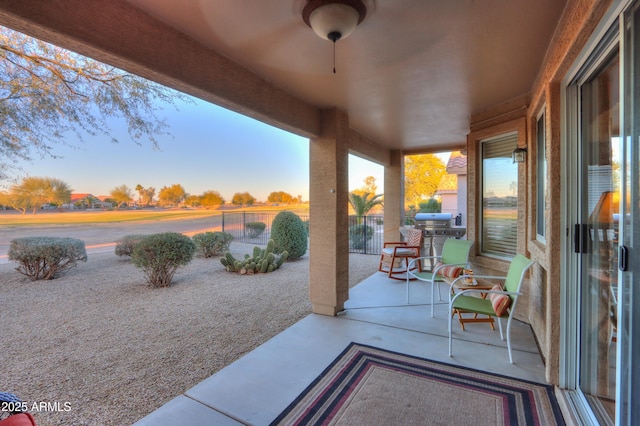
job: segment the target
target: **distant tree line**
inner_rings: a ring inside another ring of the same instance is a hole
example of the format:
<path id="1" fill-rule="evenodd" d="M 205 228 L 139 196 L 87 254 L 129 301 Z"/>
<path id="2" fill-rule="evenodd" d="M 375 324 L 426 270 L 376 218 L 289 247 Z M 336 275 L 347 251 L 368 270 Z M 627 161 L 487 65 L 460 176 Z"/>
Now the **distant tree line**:
<path id="1" fill-rule="evenodd" d="M 72 190 L 69 185 L 58 179 L 46 177 L 26 177 L 18 184 L 12 186 L 8 192 L 4 191 L 0 192 L 0 205 L 12 208 L 19 211 L 23 214 L 31 210 L 34 214 L 45 204 L 52 203 L 60 205 L 70 201 Z"/>
<path id="2" fill-rule="evenodd" d="M 135 187 L 138 197 L 136 202 L 134 190 L 123 184 L 110 189 L 109 197 L 104 200 L 117 208 L 121 208 L 133 204 L 144 206 L 156 205 L 162 207 L 178 207 L 183 206 L 197 208 L 216 208 L 227 202 L 218 191 L 209 190 L 199 195 L 189 195 L 181 184 L 161 187 L 155 200 L 156 190 L 153 186 L 145 188 L 140 183 Z M 14 209 L 24 213 L 28 211 L 35 213 L 46 205 L 60 207 L 71 202 L 72 190 L 68 184 L 59 179 L 47 177 L 26 177 L 21 182 L 11 186 L 8 191 L 0 191 L 0 206 Z M 269 203 L 286 204 L 301 203 L 302 196 L 295 197 L 283 191 L 271 192 L 267 199 Z M 248 192 L 234 193 L 231 203 L 237 206 L 250 206 L 257 203 L 257 199 Z M 78 207 L 90 208 L 101 202 L 95 197 L 90 195 L 77 202 Z"/>

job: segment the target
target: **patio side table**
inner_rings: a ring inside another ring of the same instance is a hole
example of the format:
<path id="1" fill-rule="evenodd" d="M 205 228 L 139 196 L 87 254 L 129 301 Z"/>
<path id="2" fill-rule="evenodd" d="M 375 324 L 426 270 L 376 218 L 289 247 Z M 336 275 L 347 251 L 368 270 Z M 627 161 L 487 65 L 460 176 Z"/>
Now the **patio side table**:
<path id="1" fill-rule="evenodd" d="M 495 330 L 493 317 L 489 316 L 478 317 L 478 314 L 474 313 L 472 317 L 466 317 L 462 316 L 465 312 L 457 309 L 453 309 L 452 316 L 457 315 L 462 330 L 465 331 L 465 323 L 489 323 L 492 330 Z M 494 284 L 488 281 L 481 279 L 474 279 L 478 284 L 465 284 L 462 280 L 455 284 L 452 290 L 454 292 L 466 290 L 490 290 L 493 288 Z M 451 285 L 456 278 L 452 278 L 444 277 L 444 281 Z M 486 293 L 480 292 L 480 298 L 485 299 L 487 295 Z"/>

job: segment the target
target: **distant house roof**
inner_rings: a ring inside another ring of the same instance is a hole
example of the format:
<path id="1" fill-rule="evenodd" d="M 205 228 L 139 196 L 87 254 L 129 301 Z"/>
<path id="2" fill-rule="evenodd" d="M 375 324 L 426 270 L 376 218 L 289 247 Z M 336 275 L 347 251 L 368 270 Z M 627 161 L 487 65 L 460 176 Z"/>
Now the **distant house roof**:
<path id="1" fill-rule="evenodd" d="M 436 194 L 457 193 L 458 188 L 457 187 L 457 175 L 453 174 L 445 174 L 437 188 Z"/>
<path id="2" fill-rule="evenodd" d="M 96 196 L 90 193 L 75 193 L 71 194 L 69 202 L 64 206 L 72 206 L 76 204 L 84 201 L 88 204 L 91 204 L 93 206 L 100 206 L 104 207 L 109 203 L 105 203 L 105 199 L 108 196 L 100 196 L 96 197 Z"/>
<path id="3" fill-rule="evenodd" d="M 88 193 L 73 193 L 75 194 L 71 194 L 70 201 L 72 203 L 74 203 L 85 199 L 89 197 L 94 197 L 92 194 Z"/>
<path id="4" fill-rule="evenodd" d="M 452 174 L 467 174 L 467 156 L 463 154 L 459 151 L 451 152 L 446 168 L 447 173 Z"/>

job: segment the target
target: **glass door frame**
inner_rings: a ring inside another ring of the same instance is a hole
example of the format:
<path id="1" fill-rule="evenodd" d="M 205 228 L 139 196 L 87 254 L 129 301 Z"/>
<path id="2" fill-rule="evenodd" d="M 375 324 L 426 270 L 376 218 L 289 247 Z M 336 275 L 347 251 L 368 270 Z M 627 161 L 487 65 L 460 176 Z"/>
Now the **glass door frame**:
<path id="1" fill-rule="evenodd" d="M 624 133 L 625 101 L 626 64 L 627 46 L 624 45 L 626 11 L 634 2 L 640 4 L 640 0 L 616 0 L 612 5 L 587 43 L 579 58 L 570 69 L 562 83 L 561 105 L 563 126 L 561 151 L 566 161 L 562 162 L 561 176 L 562 186 L 561 190 L 562 204 L 561 229 L 567 230 L 562 234 L 561 266 L 561 304 L 559 386 L 563 389 L 578 419 L 585 425 L 599 425 L 598 421 L 579 385 L 579 371 L 580 290 L 576 284 L 579 278 L 580 254 L 574 253 L 574 224 L 579 223 L 580 217 L 579 207 L 585 195 L 574 189 L 583 187 L 583 182 L 575 181 L 576 176 L 580 179 L 581 163 L 578 157 L 581 125 L 579 112 L 580 98 L 580 86 L 614 50 L 618 50 L 621 71 L 620 84 L 620 122 L 621 140 L 627 137 Z M 629 400 L 639 387 L 638 377 L 622 378 L 623 367 L 620 356 L 622 350 L 618 350 L 618 358 L 616 400 L 616 424 L 631 424 L 631 419 L 640 416 L 640 403 Z M 635 329 L 627 342 L 618 342 L 618 348 L 631 345 L 640 346 L 639 329 Z M 621 147 L 622 159 L 622 176 L 630 172 L 623 167 L 631 160 L 626 158 L 626 144 Z M 625 278 L 625 272 L 618 271 L 618 280 L 621 284 Z M 620 225 L 620 242 L 624 239 L 622 219 Z M 618 308 L 618 319 L 621 320 L 621 308 Z M 629 409 L 621 413 L 623 405 Z M 637 54 L 640 55 L 640 47 L 636 46 Z M 619 303 L 622 295 L 619 285 Z M 635 95 L 640 95 L 640 88 L 633 88 L 639 92 Z M 621 207 L 621 217 L 625 212 Z"/>
<path id="2" fill-rule="evenodd" d="M 576 155 L 583 151 L 581 134 L 583 127 L 580 114 L 581 104 L 581 87 L 597 73 L 600 67 L 610 59 L 613 54 L 619 54 L 619 35 L 615 24 L 607 33 L 599 45 L 591 54 L 578 73 L 566 89 L 567 97 L 568 115 L 572 118 L 566 122 L 572 126 L 571 137 L 565 151 L 568 161 L 565 173 L 563 193 L 567 195 L 567 237 L 564 242 L 564 258 L 562 264 L 566 265 L 566 278 L 562 293 L 565 298 L 562 303 L 561 326 L 561 361 L 560 384 L 562 388 L 573 390 L 569 395 L 583 425 L 601 425 L 585 395 L 580 387 L 581 351 L 580 333 L 581 325 L 581 288 L 576 284 L 582 279 L 580 270 L 586 259 L 587 253 L 575 253 L 575 224 L 583 224 L 588 222 L 588 218 L 582 216 L 581 207 L 586 201 L 588 195 L 585 191 L 588 183 L 583 180 L 584 166 L 582 162 L 585 154 Z"/>
<path id="3" fill-rule="evenodd" d="M 621 63 L 622 76 L 621 81 L 621 96 L 627 91 L 633 95 L 627 98 L 621 97 L 621 118 L 622 153 L 621 176 L 620 247 L 625 249 L 629 258 L 624 258 L 624 253 L 620 250 L 626 270 L 620 272 L 617 298 L 619 302 L 618 315 L 618 340 L 623 343 L 619 346 L 617 364 L 623 367 L 619 370 L 616 400 L 622 402 L 616 405 L 616 418 L 621 420 L 621 424 L 630 424 L 640 416 L 640 373 L 637 356 L 640 350 L 640 296 L 639 283 L 633 281 L 640 275 L 640 235 L 638 231 L 640 227 L 640 79 L 637 72 L 640 65 L 640 0 L 636 0 L 626 11 L 620 31 L 623 35 L 621 49 L 624 59 Z"/>

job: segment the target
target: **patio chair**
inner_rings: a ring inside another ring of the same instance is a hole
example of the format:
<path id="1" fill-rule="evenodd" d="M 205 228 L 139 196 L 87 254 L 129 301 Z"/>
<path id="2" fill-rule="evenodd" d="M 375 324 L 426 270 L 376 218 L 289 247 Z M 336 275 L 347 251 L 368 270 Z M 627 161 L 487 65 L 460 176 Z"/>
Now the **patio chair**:
<path id="1" fill-rule="evenodd" d="M 414 259 L 419 257 L 422 243 L 422 230 L 418 229 L 410 229 L 407 234 L 407 240 L 400 242 L 386 242 L 383 247 L 380 259 L 379 267 L 378 271 L 387 273 L 390 278 L 400 280 L 406 279 L 404 276 L 398 277 L 397 274 L 403 274 L 410 270 L 409 259 Z M 397 269 L 400 265 L 396 266 L 396 263 L 401 264 L 403 261 L 405 265 L 403 269 Z M 421 264 L 419 263 L 416 267 L 421 271 Z"/>
<path id="2" fill-rule="evenodd" d="M 481 314 L 496 318 L 499 327 L 501 340 L 504 340 L 501 318 L 507 318 L 507 345 L 510 363 L 513 363 L 510 336 L 510 327 L 520 294 L 520 289 L 527 271 L 535 262 L 518 253 L 512 260 L 506 277 L 498 276 L 479 276 L 474 274 L 474 278 L 497 280 L 504 280 L 504 287 L 497 284 L 490 290 L 483 290 L 469 289 L 456 293 L 452 293 L 457 280 L 465 279 L 464 275 L 456 279 L 451 285 L 448 326 L 449 338 L 449 356 L 452 356 L 452 321 L 455 310 L 465 313 Z M 485 298 L 471 296 L 470 293 L 481 293 L 489 296 Z"/>
<path id="3" fill-rule="evenodd" d="M 427 256 L 413 259 L 408 266 L 409 270 L 412 263 L 416 262 L 420 265 L 423 260 L 436 260 L 436 264 L 431 272 L 427 272 L 410 270 L 407 275 L 407 304 L 410 304 L 410 280 L 414 279 L 431 283 L 431 317 L 434 317 L 434 311 L 435 287 L 437 283 L 443 282 L 445 278 L 455 278 L 459 276 L 464 268 L 468 266 L 468 259 L 473 241 L 450 238 L 444 242 L 441 256 Z M 442 300 L 440 288 L 438 284 L 438 294 L 439 300 Z"/>

